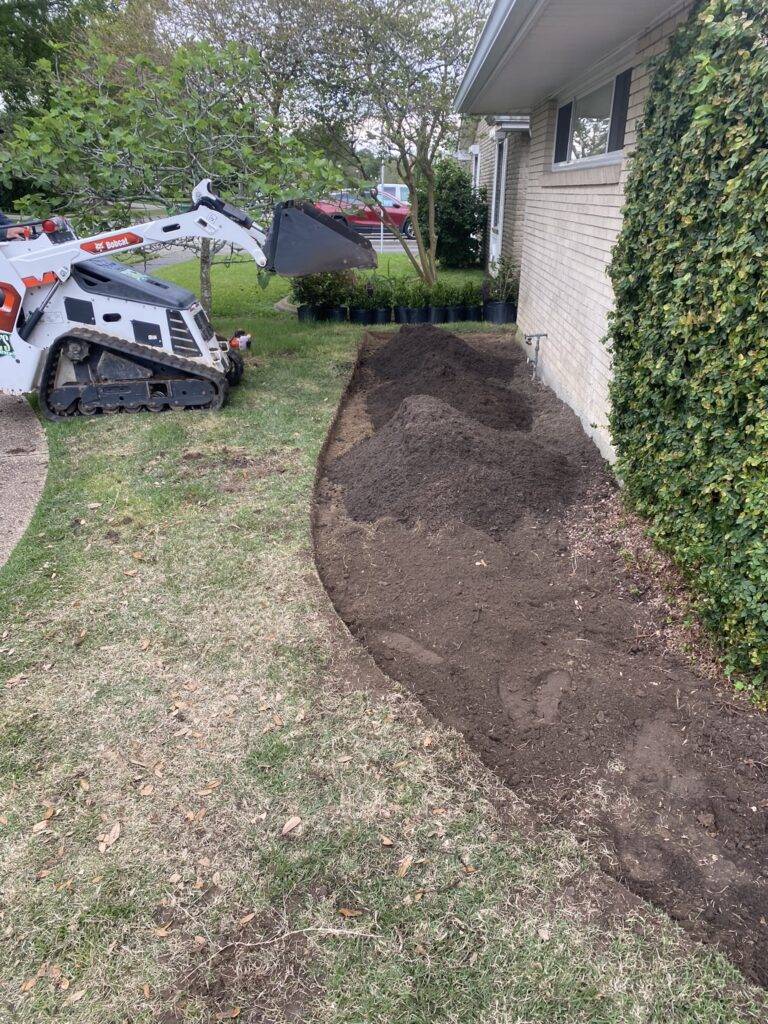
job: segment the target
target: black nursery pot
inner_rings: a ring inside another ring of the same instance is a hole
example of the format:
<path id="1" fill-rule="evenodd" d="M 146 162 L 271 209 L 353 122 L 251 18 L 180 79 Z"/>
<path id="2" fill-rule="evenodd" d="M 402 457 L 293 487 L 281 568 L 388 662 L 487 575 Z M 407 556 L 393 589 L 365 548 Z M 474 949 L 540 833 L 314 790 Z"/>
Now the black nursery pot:
<path id="1" fill-rule="evenodd" d="M 297 312 L 298 320 L 301 322 L 315 322 L 321 318 L 318 315 L 318 308 L 314 306 L 306 304 L 298 305 Z"/>
<path id="2" fill-rule="evenodd" d="M 464 312 L 465 314 L 464 319 L 467 321 L 482 321 L 483 317 L 483 308 L 479 305 L 474 306 L 468 306 L 464 307 Z"/>
<path id="3" fill-rule="evenodd" d="M 484 310 L 485 320 L 492 323 L 503 324 L 515 322 L 517 310 L 516 304 L 509 302 L 493 301 L 485 303 Z"/>
<path id="4" fill-rule="evenodd" d="M 459 322 L 468 319 L 466 313 L 466 308 L 462 305 L 449 305 L 445 307 L 445 321 L 443 322 L 450 323 Z"/>
<path id="5" fill-rule="evenodd" d="M 408 323 L 415 324 L 428 322 L 429 307 L 408 307 Z"/>
<path id="6" fill-rule="evenodd" d="M 405 324 L 409 322 L 408 315 L 409 311 L 409 307 L 403 306 L 394 306 L 394 322 L 400 324 Z"/>
<path id="7" fill-rule="evenodd" d="M 446 322 L 447 316 L 445 306 L 428 306 L 428 322 L 434 324 L 438 324 Z"/>
<path id="8" fill-rule="evenodd" d="M 327 314 L 326 319 L 330 322 L 340 323 L 341 322 L 345 322 L 347 318 L 347 308 L 343 306 L 333 306 L 327 308 Z"/>
<path id="9" fill-rule="evenodd" d="M 369 325 L 374 322 L 372 318 L 373 314 L 372 310 L 356 307 L 351 307 L 349 311 L 350 322 L 362 325 Z"/>
<path id="10" fill-rule="evenodd" d="M 379 307 L 372 311 L 373 316 L 371 323 L 378 325 L 388 324 L 391 320 L 391 310 L 387 307 Z"/>

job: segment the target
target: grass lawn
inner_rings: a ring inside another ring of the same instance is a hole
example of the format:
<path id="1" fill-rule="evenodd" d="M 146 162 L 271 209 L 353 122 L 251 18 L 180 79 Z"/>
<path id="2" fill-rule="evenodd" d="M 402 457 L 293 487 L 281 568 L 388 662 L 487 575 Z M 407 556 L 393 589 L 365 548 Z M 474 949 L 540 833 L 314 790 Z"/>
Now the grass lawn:
<path id="1" fill-rule="evenodd" d="M 359 328 L 300 325 L 271 309 L 286 284 L 276 280 L 259 292 L 251 268 L 214 269 L 215 321 L 223 330 L 243 326 L 254 332 L 258 361 L 222 413 L 116 416 L 47 426 L 52 462 L 44 496 L 28 532 L 0 574 L 1 785 L 0 1020 L 178 1024 L 222 1020 L 340 1024 L 714 1023 L 765 1020 L 766 1000 L 713 951 L 692 945 L 669 921 L 633 900 L 617 915 L 612 888 L 564 832 L 537 829 L 522 806 L 477 763 L 459 737 L 420 717 L 417 703 L 394 686 L 356 687 L 360 664 L 332 617 L 312 566 L 308 514 L 315 460 L 351 366 Z M 188 264 L 164 271 L 167 277 L 191 285 L 196 268 Z"/>

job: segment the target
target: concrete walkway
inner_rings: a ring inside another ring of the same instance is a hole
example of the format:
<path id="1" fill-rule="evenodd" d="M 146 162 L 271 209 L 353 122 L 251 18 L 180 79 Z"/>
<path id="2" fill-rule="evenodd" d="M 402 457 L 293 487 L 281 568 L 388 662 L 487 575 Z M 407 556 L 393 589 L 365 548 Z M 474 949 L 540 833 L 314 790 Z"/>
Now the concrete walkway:
<path id="1" fill-rule="evenodd" d="M 4 564 L 13 549 L 22 536 L 36 507 L 45 482 L 48 463 L 48 449 L 44 432 L 28 401 L 20 397 L 0 395 L 0 567 Z"/>

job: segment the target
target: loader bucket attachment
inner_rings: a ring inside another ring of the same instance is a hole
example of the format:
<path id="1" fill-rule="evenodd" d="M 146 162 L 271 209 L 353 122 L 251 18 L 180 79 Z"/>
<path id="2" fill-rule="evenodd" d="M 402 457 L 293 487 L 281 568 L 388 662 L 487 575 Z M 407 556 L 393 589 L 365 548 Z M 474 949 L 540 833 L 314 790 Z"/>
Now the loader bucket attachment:
<path id="1" fill-rule="evenodd" d="M 267 269 L 284 276 L 302 276 L 316 273 L 338 271 L 354 268 L 375 268 L 377 264 L 376 253 L 368 241 L 341 221 L 334 220 L 308 202 L 288 201 L 275 206 L 273 221 L 267 236 L 265 246 Z"/>

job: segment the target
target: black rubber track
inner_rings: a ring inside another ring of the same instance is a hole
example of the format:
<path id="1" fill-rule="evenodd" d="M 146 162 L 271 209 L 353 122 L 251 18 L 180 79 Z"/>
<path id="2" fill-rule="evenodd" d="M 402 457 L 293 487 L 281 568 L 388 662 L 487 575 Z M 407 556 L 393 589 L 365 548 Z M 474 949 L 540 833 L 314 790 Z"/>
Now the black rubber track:
<path id="1" fill-rule="evenodd" d="M 201 409 L 205 411 L 216 411 L 224 405 L 227 399 L 229 387 L 225 376 L 217 370 L 194 361 L 162 350 L 125 340 L 112 335 L 84 328 L 72 328 L 54 342 L 48 353 L 40 382 L 39 397 L 42 412 L 48 420 L 59 421 L 81 414 L 78 409 L 65 413 L 60 413 L 51 408 L 48 399 L 58 363 L 60 351 L 69 340 L 85 341 L 124 356 L 135 358 L 144 365 L 157 367 L 157 372 L 179 371 L 171 378 L 180 381 L 193 379 L 204 380 L 215 387 L 215 399 L 206 405 L 190 405 L 189 409 Z M 172 408 L 181 408 L 177 404 Z"/>

